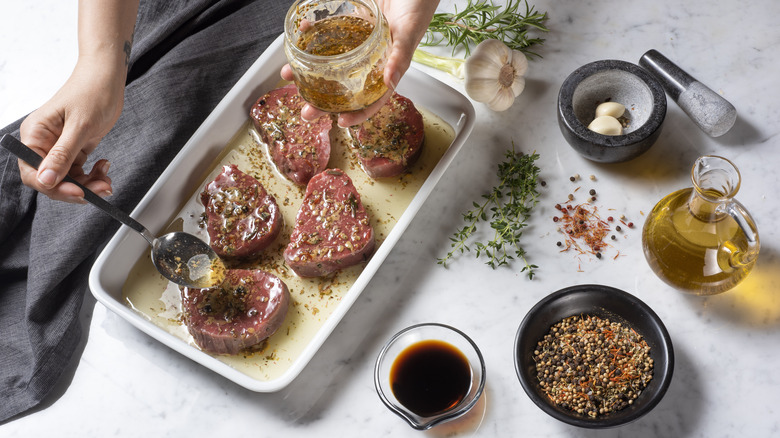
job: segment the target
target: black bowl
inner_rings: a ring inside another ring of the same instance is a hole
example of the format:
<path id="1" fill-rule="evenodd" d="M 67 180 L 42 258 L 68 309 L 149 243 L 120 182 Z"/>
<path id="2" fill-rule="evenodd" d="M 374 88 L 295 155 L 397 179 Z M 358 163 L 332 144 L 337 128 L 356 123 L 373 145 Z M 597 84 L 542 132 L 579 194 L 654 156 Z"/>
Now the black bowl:
<path id="1" fill-rule="evenodd" d="M 666 95 L 662 86 L 649 72 L 634 64 L 617 60 L 601 60 L 584 65 L 573 72 L 566 78 L 560 89 L 558 99 L 558 120 L 560 129 L 567 142 L 581 155 L 593 161 L 610 163 L 627 161 L 637 157 L 649 149 L 658 139 L 667 109 Z M 622 103 L 626 108 L 626 116 L 629 123 L 622 135 L 611 136 L 600 134 L 590 130 L 588 126 L 595 117 L 596 106 L 606 101 Z"/>
<path id="2" fill-rule="evenodd" d="M 534 306 L 525 317 L 516 333 L 514 354 L 516 372 L 523 388 L 532 401 L 546 413 L 563 422 L 585 428 L 606 428 L 619 426 L 638 419 L 656 406 L 664 395 L 671 381 L 674 367 L 674 356 L 672 343 L 666 328 L 655 312 L 635 296 L 618 289 L 601 285 L 577 285 L 560 290 L 549 295 Z M 544 393 L 538 382 L 533 352 L 537 344 L 549 331 L 551 326 L 563 319 L 575 315 L 588 315 L 606 318 L 632 328 L 642 335 L 650 347 L 650 355 L 654 362 L 653 379 L 631 405 L 621 410 L 592 418 L 555 405 Z"/>

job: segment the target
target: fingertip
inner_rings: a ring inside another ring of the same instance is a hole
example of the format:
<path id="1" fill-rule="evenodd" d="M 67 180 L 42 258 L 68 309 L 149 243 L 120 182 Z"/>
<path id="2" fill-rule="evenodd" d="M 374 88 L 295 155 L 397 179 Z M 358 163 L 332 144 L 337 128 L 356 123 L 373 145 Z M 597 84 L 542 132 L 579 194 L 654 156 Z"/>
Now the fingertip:
<path id="1" fill-rule="evenodd" d="M 326 113 L 307 103 L 302 107 L 301 112 L 301 118 L 307 122 L 311 122 L 328 113 Z"/>
<path id="2" fill-rule="evenodd" d="M 288 81 L 292 81 L 293 79 L 293 75 L 292 70 L 289 64 L 285 64 L 281 69 L 280 74 L 283 79 Z"/>

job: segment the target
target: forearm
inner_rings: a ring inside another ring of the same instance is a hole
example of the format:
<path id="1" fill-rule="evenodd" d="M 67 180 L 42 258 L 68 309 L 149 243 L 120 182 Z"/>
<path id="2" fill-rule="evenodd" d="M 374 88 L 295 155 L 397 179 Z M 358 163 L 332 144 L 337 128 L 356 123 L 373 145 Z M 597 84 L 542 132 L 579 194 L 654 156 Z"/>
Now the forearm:
<path id="1" fill-rule="evenodd" d="M 124 83 L 128 66 L 139 0 L 80 0 L 78 15 L 78 36 L 79 60 L 88 59 L 93 65 L 100 64 L 119 77 L 115 78 Z"/>

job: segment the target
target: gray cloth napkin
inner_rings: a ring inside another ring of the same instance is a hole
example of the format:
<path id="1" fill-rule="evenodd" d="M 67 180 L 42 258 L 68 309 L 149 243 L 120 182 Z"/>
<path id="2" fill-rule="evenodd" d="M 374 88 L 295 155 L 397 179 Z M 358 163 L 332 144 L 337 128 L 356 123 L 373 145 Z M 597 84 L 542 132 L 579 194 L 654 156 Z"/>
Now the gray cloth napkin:
<path id="1" fill-rule="evenodd" d="M 113 195 L 108 200 L 126 211 L 130 212 L 197 128 L 251 64 L 283 30 L 283 20 L 291 1 L 257 0 L 159 0 L 141 2 L 136 26 L 123 111 L 117 124 L 102 141 L 85 166 L 89 170 L 96 159 L 107 158 L 112 164 L 109 174 L 113 182 Z M 98 250 L 105 244 L 119 227 L 118 223 L 90 205 L 76 205 L 53 201 L 21 184 L 16 158 L 0 147 L 0 423 L 39 405 L 58 381 L 73 355 L 81 336 L 79 314 L 84 296 L 88 291 L 88 274 Z M 0 131 L 18 136 L 19 121 Z"/>

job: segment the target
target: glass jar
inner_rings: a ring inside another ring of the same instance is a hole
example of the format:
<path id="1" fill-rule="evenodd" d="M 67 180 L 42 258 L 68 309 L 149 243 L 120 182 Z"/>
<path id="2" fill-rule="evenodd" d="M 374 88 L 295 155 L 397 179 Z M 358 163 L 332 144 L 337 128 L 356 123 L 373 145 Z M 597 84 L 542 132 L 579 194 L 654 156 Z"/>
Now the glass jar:
<path id="1" fill-rule="evenodd" d="M 643 249 L 649 265 L 662 280 L 676 288 L 698 295 L 712 295 L 731 289 L 747 276 L 756 263 L 760 247 L 758 233 L 755 223 L 749 213 L 734 197 L 739 189 L 741 181 L 738 169 L 727 159 L 716 156 L 702 156 L 695 162 L 691 172 L 692 187 L 671 193 L 658 202 L 647 218 L 643 230 Z"/>
<path id="2" fill-rule="evenodd" d="M 303 98 L 312 105 L 326 112 L 348 112 L 362 109 L 375 102 L 389 90 L 383 79 L 384 68 L 391 44 L 389 27 L 378 5 L 375 0 L 298 0 L 292 5 L 285 19 L 284 27 L 285 41 L 285 53 L 292 70 L 295 82 Z"/>

